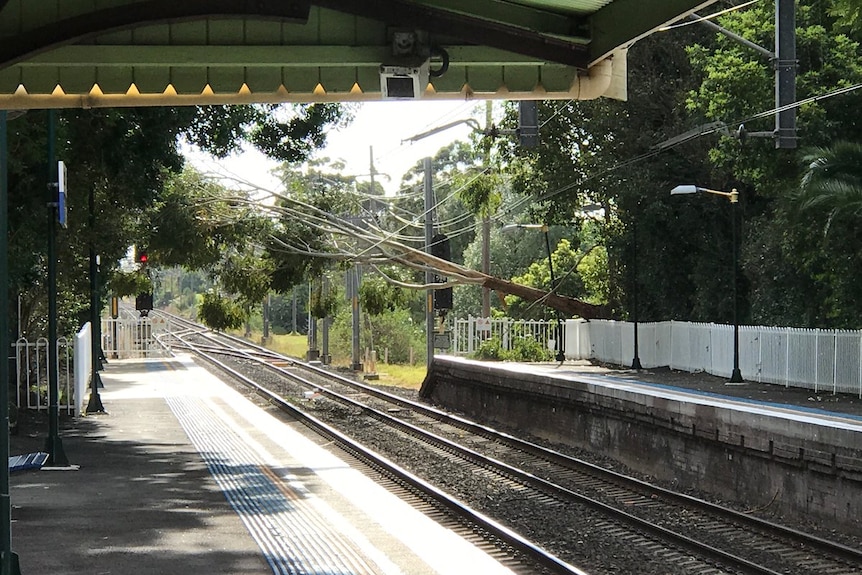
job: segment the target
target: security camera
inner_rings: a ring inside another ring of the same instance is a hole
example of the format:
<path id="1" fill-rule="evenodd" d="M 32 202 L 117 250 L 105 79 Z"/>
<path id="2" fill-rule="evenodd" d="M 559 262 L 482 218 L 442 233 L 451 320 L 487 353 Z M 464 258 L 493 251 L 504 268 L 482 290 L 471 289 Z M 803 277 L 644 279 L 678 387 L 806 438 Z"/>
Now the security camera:
<path id="1" fill-rule="evenodd" d="M 421 97 L 429 83 L 429 60 L 413 65 L 396 65 L 384 64 L 380 66 L 381 91 L 383 99 L 417 99 Z"/>

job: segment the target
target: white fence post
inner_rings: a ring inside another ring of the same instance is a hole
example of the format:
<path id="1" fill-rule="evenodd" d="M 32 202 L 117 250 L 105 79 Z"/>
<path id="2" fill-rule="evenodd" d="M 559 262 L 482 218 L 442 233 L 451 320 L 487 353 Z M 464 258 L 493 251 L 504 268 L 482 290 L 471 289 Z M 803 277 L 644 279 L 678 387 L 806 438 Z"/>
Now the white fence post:
<path id="1" fill-rule="evenodd" d="M 87 322 L 76 335 L 75 339 L 74 356 L 74 415 L 77 417 L 84 408 L 84 398 L 87 385 L 91 380 L 92 374 L 92 339 L 93 335 L 90 322 Z"/>
<path id="2" fill-rule="evenodd" d="M 740 367 L 744 376 L 753 381 L 820 390 L 823 378 L 832 378 L 832 393 L 843 392 L 857 393 L 862 399 L 862 330 L 827 333 L 820 329 L 774 328 L 763 326 L 745 326 L 741 333 Z M 644 343 L 641 360 L 645 368 L 666 366 L 675 369 L 694 371 L 703 370 L 714 375 L 729 376 L 732 350 L 732 325 L 671 321 L 641 324 Z M 566 357 L 572 359 L 592 359 L 603 362 L 624 365 L 629 342 L 625 336 L 629 323 L 606 320 L 565 320 L 564 341 Z M 555 328 L 555 322 L 537 321 L 515 321 L 507 318 L 490 320 L 491 330 L 508 349 L 513 335 L 529 334 L 546 341 Z M 456 354 L 473 353 L 480 338 L 485 339 L 486 332 L 477 328 L 478 321 L 471 317 L 467 320 L 456 320 L 456 325 L 462 325 L 465 339 L 456 348 Z M 835 346 L 831 353 L 819 340 L 831 336 L 827 343 Z M 832 367 L 820 360 L 821 349 L 825 355 L 823 360 L 833 362 Z M 828 370 L 821 378 L 820 369 Z M 858 376 L 855 386 L 851 380 Z"/>

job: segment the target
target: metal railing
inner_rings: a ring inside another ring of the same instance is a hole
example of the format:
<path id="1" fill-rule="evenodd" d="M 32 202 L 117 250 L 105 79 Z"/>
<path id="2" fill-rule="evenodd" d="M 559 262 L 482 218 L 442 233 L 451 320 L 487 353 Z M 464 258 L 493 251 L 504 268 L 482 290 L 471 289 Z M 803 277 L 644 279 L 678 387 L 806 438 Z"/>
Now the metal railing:
<path id="1" fill-rule="evenodd" d="M 101 318 L 101 339 L 102 349 L 107 359 L 151 358 L 168 357 L 172 353 L 161 344 L 160 336 L 169 333 L 172 328 L 170 319 L 160 315 L 141 318 L 137 312 L 121 309 L 119 318 Z"/>
<path id="2" fill-rule="evenodd" d="M 518 338 L 528 337 L 548 346 L 548 350 L 555 350 L 556 321 L 532 320 L 515 320 L 508 318 L 477 318 L 471 316 L 467 319 L 458 319 L 454 321 L 453 349 L 452 353 L 459 355 L 470 355 L 476 352 L 481 344 L 486 341 L 494 338 L 499 339 L 502 349 L 511 350 L 514 341 Z M 564 347 L 566 338 L 564 333 L 563 342 Z"/>
<path id="3" fill-rule="evenodd" d="M 49 342 L 47 338 L 39 338 L 34 343 L 20 337 L 12 345 L 15 358 L 16 387 L 14 400 L 19 408 L 39 410 L 47 410 L 49 406 L 48 392 L 49 386 L 48 360 Z M 74 390 L 73 357 L 73 346 L 65 337 L 57 340 L 58 408 L 70 414 L 76 413 L 76 403 Z"/>
<path id="4" fill-rule="evenodd" d="M 162 317 L 142 318 L 128 312 L 117 319 L 102 319 L 102 350 L 107 358 L 121 359 L 134 358 L 167 357 L 172 353 L 159 340 L 158 336 L 168 333 L 171 328 L 169 320 Z M 77 415 L 83 409 L 92 372 L 90 323 L 86 323 L 72 341 L 60 336 L 57 341 L 58 407 L 70 415 Z M 20 338 L 11 345 L 15 367 L 15 391 L 12 399 L 20 409 L 47 410 L 49 406 L 49 342 L 47 338 L 39 338 L 34 341 Z"/>

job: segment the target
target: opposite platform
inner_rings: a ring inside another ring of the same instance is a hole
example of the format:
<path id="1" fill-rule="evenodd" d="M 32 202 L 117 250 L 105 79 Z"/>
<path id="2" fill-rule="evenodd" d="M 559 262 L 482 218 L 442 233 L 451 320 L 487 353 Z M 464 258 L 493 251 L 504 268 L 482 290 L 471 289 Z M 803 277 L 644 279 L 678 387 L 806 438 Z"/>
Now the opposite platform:
<path id="1" fill-rule="evenodd" d="M 276 419 L 187 358 L 112 361 L 101 374 L 105 387 L 100 394 L 107 413 L 69 421 L 61 436 L 68 459 L 79 469 L 28 471 L 11 475 L 11 493 L 13 509 L 12 550 L 19 555 L 22 573 L 105 574 L 207 574 L 322 573 L 334 575 L 512 573 L 486 554 L 440 526 L 354 470 L 293 427 Z"/>
<path id="2" fill-rule="evenodd" d="M 766 383 L 732 388 L 709 376 L 693 376 L 705 380 L 686 388 L 664 384 L 646 370 L 611 376 L 607 370 L 577 368 L 567 365 L 480 362 L 449 356 L 437 356 L 419 394 L 425 398 L 490 425 L 603 454 L 675 488 L 688 489 L 738 503 L 742 508 L 769 509 L 772 513 L 819 519 L 830 525 L 843 525 L 858 531 L 862 514 L 862 419 L 856 411 L 855 397 L 843 398 L 842 402 L 787 402 L 799 394 Z M 834 406 L 832 410 L 814 408 L 813 405 Z"/>

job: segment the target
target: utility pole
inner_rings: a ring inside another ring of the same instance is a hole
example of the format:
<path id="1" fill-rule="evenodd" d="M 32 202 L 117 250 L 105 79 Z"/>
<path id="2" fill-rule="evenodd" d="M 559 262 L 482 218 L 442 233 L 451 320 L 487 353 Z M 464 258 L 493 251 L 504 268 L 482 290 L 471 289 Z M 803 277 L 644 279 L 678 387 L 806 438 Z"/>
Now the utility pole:
<path id="1" fill-rule="evenodd" d="M 775 57 L 774 61 L 775 75 L 775 100 L 776 106 L 779 110 L 775 119 L 775 148 L 797 148 L 796 125 L 796 107 L 783 108 L 796 102 L 796 74 L 797 62 L 796 58 L 795 23 L 795 0 L 776 0 L 775 17 Z"/>
<path id="2" fill-rule="evenodd" d="M 370 168 L 369 172 L 370 178 L 370 188 L 369 195 L 375 195 L 375 172 L 373 152 L 373 147 L 369 145 L 369 162 Z"/>
<path id="3" fill-rule="evenodd" d="M 270 315 L 271 299 L 271 295 L 269 292 L 263 302 L 263 332 L 262 336 L 263 340 L 263 344 L 266 345 L 269 339 L 270 335 Z"/>
<path id="4" fill-rule="evenodd" d="M 58 167 L 55 160 L 55 140 L 56 112 L 51 109 L 48 113 L 48 139 L 47 146 L 48 168 L 48 205 L 49 209 L 47 266 L 48 270 L 48 367 L 49 391 L 48 395 L 49 431 L 45 444 L 45 450 L 49 455 L 47 465 L 55 467 L 67 466 L 69 462 L 64 450 L 59 432 L 59 385 L 57 335 L 57 266 L 56 243 L 56 222 L 59 212 L 58 208 L 59 194 Z"/>
<path id="5" fill-rule="evenodd" d="M 482 272 L 486 275 L 490 275 L 490 218 L 487 207 L 482 219 Z M 486 318 L 490 318 L 490 289 L 486 287 L 482 287 L 482 317 Z M 486 110 L 485 134 L 490 134 L 492 122 L 492 100 L 486 100 Z M 487 170 L 490 164 L 490 143 L 485 149 L 483 161 L 484 168 Z"/>
<path id="6" fill-rule="evenodd" d="M 322 319 L 322 347 L 321 360 L 324 365 L 328 365 L 330 362 L 329 347 L 329 326 L 331 319 L 328 309 L 327 308 L 327 313 Z M 328 301 L 330 289 L 329 278 L 325 272 L 322 281 L 322 288 L 321 301 Z"/>
<path id="7" fill-rule="evenodd" d="M 292 328 L 291 332 L 295 334 L 299 333 L 297 323 L 297 298 L 296 285 L 292 289 L 292 322 L 291 324 Z"/>
<path id="8" fill-rule="evenodd" d="M 319 353 L 317 337 L 317 322 L 312 313 L 313 285 L 313 281 L 309 281 L 308 286 L 307 310 L 308 326 L 307 332 L 308 344 L 307 361 L 315 361 L 319 359 Z"/>
<path id="9" fill-rule="evenodd" d="M 359 264 L 354 264 L 348 272 L 348 296 L 351 300 L 352 314 L 352 350 L 351 369 L 354 371 L 361 371 L 363 367 L 360 358 L 360 319 L 361 321 L 358 293 L 360 284 L 361 270 Z"/>
<path id="10" fill-rule="evenodd" d="M 431 254 L 434 221 L 433 212 L 433 195 L 431 161 L 431 157 L 427 157 L 423 160 L 424 174 L 424 221 L 425 243 L 425 253 Z M 426 371 L 430 372 L 434 354 L 434 328 L 433 289 L 427 289 L 426 294 Z M 434 282 L 434 272 L 428 268 L 425 273 L 425 282 L 429 285 Z"/>

